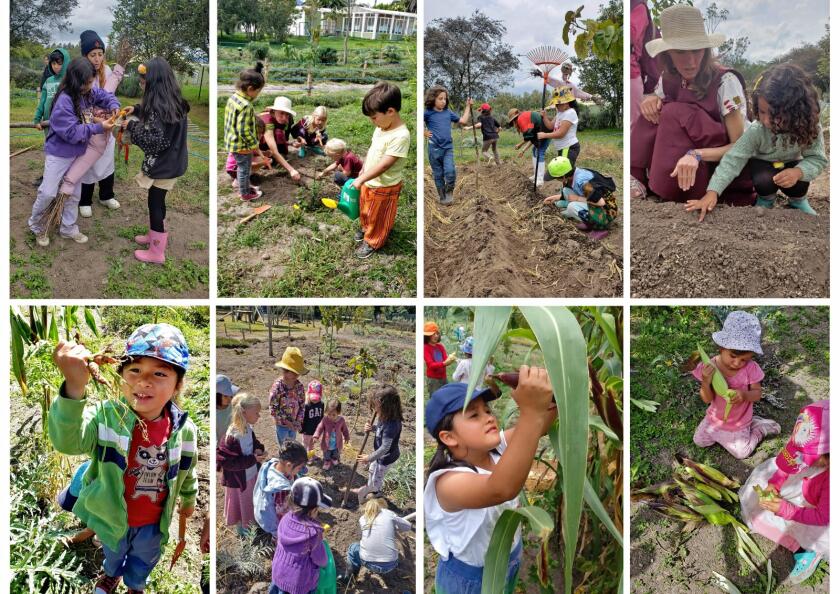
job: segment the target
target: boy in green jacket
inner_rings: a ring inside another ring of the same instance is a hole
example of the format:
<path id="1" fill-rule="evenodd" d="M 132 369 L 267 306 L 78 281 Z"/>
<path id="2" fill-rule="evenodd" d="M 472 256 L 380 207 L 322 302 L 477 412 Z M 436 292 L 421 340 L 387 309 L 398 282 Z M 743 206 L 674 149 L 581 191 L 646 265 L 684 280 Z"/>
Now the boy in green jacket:
<path id="1" fill-rule="evenodd" d="M 53 74 L 43 84 L 39 102 L 34 115 L 34 121 L 37 129 L 42 130 L 41 122 L 49 119 L 53 99 L 61 83 L 70 60 L 69 52 L 62 48 L 57 48 L 50 53 L 49 58 L 49 67 Z"/>
<path id="2" fill-rule="evenodd" d="M 181 332 L 170 324 L 147 324 L 135 330 L 128 340 L 117 370 L 122 379 L 120 387 L 122 398 L 103 401 L 86 407 L 85 392 L 93 356 L 83 345 L 60 341 L 54 352 L 54 361 L 65 379 L 50 409 L 48 431 L 55 449 L 67 455 L 89 455 L 91 463 L 83 478 L 83 485 L 72 511 L 100 538 L 104 549 L 103 575 L 96 583 L 95 594 L 111 594 L 123 578 L 129 593 L 143 592 L 148 578 L 159 560 L 168 537 L 176 499 L 180 498 L 180 515 L 188 517 L 193 513 L 197 489 L 196 466 L 196 427 L 173 401 L 182 388 L 189 360 L 188 346 Z"/>

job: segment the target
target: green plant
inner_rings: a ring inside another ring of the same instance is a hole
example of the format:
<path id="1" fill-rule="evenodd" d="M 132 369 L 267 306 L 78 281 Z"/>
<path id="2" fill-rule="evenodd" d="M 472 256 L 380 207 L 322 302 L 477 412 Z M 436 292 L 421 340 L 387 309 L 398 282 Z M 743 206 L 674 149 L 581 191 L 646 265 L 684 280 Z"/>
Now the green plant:
<path id="1" fill-rule="evenodd" d="M 398 460 L 386 475 L 383 484 L 383 490 L 395 504 L 400 507 L 411 506 L 415 505 L 414 494 L 416 474 L 416 453 L 412 450 L 402 452 Z"/>
<path id="2" fill-rule="evenodd" d="M 341 308 L 337 306 L 320 306 L 321 318 L 321 325 L 324 329 L 324 333 L 322 339 L 326 348 L 327 355 L 332 358 L 336 342 L 335 333 L 343 327 L 343 322 Z"/>
<path id="3" fill-rule="evenodd" d="M 329 47 L 318 48 L 317 55 L 317 61 L 321 64 L 336 64 L 338 61 L 338 53 L 336 49 Z"/>
<path id="4" fill-rule="evenodd" d="M 358 403 L 356 409 L 356 415 L 351 432 L 354 432 L 359 418 L 362 412 L 363 392 L 363 386 L 365 379 L 370 379 L 376 374 L 377 366 L 374 358 L 366 348 L 362 347 L 357 355 L 351 358 L 347 364 L 352 370 L 354 379 L 359 385 Z"/>
<path id="5" fill-rule="evenodd" d="M 254 60 L 259 61 L 264 61 L 269 55 L 270 48 L 268 43 L 252 42 L 247 45 L 247 49 L 251 55 Z"/>

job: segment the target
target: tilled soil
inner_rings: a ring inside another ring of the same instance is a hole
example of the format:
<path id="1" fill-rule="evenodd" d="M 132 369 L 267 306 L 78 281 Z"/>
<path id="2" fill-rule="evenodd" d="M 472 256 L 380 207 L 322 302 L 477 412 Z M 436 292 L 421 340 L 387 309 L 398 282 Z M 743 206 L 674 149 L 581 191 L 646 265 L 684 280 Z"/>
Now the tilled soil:
<path id="1" fill-rule="evenodd" d="M 563 219 L 557 207 L 541 205 L 543 198 L 559 192 L 559 184 L 550 181 L 533 193 L 533 174 L 529 177 L 524 164 L 504 162 L 501 166 L 481 165 L 477 189 L 474 166 L 459 166 L 454 204 L 447 206 L 440 205 L 434 183 L 427 169 L 425 181 L 425 295 L 431 297 L 610 297 L 621 295 L 622 289 L 622 215 L 613 222 L 609 236 L 601 241 L 593 241 L 573 223 Z"/>
<path id="2" fill-rule="evenodd" d="M 631 207 L 631 294 L 638 298 L 701 298 L 716 297 L 739 298 L 829 298 L 829 174 L 826 169 L 812 184 L 808 196 L 810 203 L 820 216 L 812 216 L 784 206 L 785 201 L 778 201 L 774 208 L 719 206 L 700 224 L 696 213 L 687 213 L 682 204 L 649 200 L 634 200 Z"/>
<path id="3" fill-rule="evenodd" d="M 217 371 L 230 377 L 241 389 L 264 397 L 261 417 L 255 428 L 258 439 L 265 445 L 268 453 L 274 457 L 278 447 L 273 420 L 267 411 L 269 390 L 279 373 L 274 365 L 287 345 L 301 348 L 310 372 L 299 379 L 306 385 L 311 379 L 319 379 L 324 386 L 324 398 L 341 397 L 341 384 L 353 376 L 345 361 L 358 353 L 361 346 L 367 348 L 377 361 L 378 370 L 374 378 L 365 382 L 364 395 L 369 395 L 374 387 L 387 383 L 413 387 L 411 392 L 402 389 L 404 422 L 400 440 L 401 455 L 415 450 L 415 374 L 414 357 L 415 347 L 412 333 L 396 333 L 356 336 L 348 328 L 337 334 L 337 346 L 332 358 L 321 355 L 322 377 L 318 377 L 318 354 L 321 344 L 317 329 L 293 333 L 291 342 L 278 332 L 275 336 L 275 357 L 268 357 L 268 345 L 265 333 L 248 335 L 247 340 L 254 343 L 244 348 L 218 348 L 217 353 Z M 345 509 L 341 504 L 354 461 L 353 454 L 361 449 L 364 423 L 370 416 L 367 407 L 357 408 L 358 396 L 354 396 L 344 403 L 342 413 L 351 431 L 350 447 L 344 446 L 341 466 L 324 471 L 320 463 L 309 464 L 309 475 L 319 481 L 333 500 L 334 507 L 320 512 L 319 520 L 330 525 L 325 537 L 334 556 L 337 571 L 340 575 L 346 568 L 345 558 L 349 545 L 360 540 L 359 518 L 361 514 L 356 496 L 350 492 Z M 362 569 L 355 584 L 340 592 L 354 593 L 371 592 L 413 592 L 415 584 L 415 533 L 400 533 L 401 550 L 398 568 L 384 576 Z M 265 594 L 270 587 L 271 556 L 267 556 L 250 576 L 237 573 L 217 574 L 217 591 L 235 594 Z M 236 538 L 224 522 L 224 487 L 217 483 L 217 551 Z M 414 493 L 403 508 L 389 500 L 389 508 L 402 517 L 415 511 Z M 353 488 L 363 485 L 367 479 L 367 469 L 360 464 L 354 475 Z M 260 533 L 259 542 L 274 551 L 274 544 L 266 533 Z M 373 436 L 368 439 L 365 451 L 372 452 Z M 220 322 L 220 336 L 224 335 Z M 320 456 L 320 445 L 315 452 Z"/>

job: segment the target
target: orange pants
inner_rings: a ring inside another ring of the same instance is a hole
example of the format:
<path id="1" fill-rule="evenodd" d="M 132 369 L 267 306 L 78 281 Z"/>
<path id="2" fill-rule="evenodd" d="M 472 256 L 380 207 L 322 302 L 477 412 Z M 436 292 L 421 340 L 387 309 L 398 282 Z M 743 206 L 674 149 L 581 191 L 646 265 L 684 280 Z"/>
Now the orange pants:
<path id="1" fill-rule="evenodd" d="M 392 186 L 382 187 L 370 187 L 365 184 L 362 185 L 360 196 L 360 222 L 365 242 L 374 249 L 380 249 L 386 241 L 393 227 L 397 211 L 398 200 L 402 184 L 400 183 Z"/>

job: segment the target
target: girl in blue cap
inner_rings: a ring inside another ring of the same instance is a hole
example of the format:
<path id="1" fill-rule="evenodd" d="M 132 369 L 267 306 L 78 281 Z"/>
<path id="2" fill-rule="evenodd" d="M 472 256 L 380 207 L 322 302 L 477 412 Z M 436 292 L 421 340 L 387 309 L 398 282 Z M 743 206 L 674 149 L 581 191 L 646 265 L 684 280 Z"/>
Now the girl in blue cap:
<path id="1" fill-rule="evenodd" d="M 436 572 L 435 589 L 437 594 L 480 594 L 484 560 L 495 525 L 504 510 L 519 507 L 518 497 L 527 477 L 540 437 L 546 433 L 557 416 L 547 371 L 543 368 L 522 366 L 519 371 L 519 384 L 511 394 L 521 411 L 516 427 L 501 431 L 488 403 L 498 397 L 498 392 L 491 389 L 476 391 L 468 399 L 466 383 L 450 383 L 434 392 L 426 406 L 426 427 L 437 442 L 437 450 L 430 464 L 424 495 L 425 525 L 430 542 L 440 556 Z M 517 530 L 508 568 L 506 592 L 512 593 L 515 587 L 522 549 L 520 534 Z M 466 410 L 462 412 L 465 399 L 470 400 Z"/>

